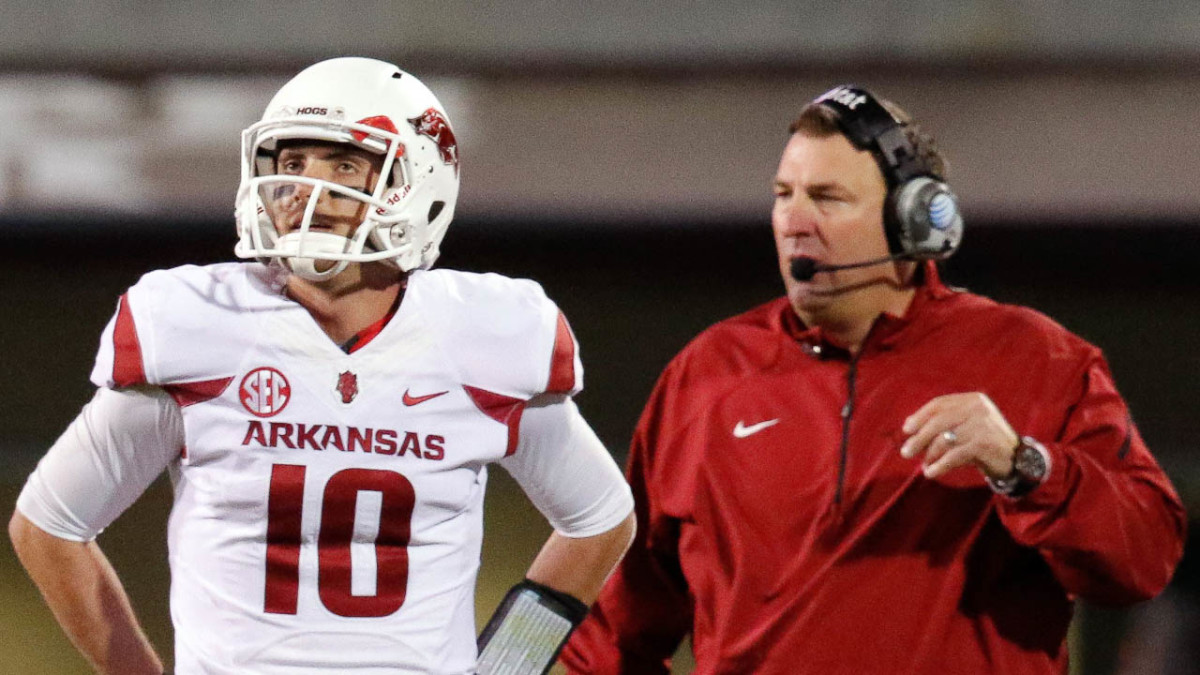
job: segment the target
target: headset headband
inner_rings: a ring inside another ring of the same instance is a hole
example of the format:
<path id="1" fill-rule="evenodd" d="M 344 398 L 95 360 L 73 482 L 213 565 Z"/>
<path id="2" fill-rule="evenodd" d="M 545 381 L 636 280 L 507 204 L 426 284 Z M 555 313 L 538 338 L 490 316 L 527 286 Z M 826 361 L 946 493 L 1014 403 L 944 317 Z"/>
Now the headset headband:
<path id="1" fill-rule="evenodd" d="M 851 85 L 839 85 L 813 101 L 833 112 L 839 127 L 855 147 L 873 152 L 889 187 L 901 184 L 917 176 L 927 175 L 942 180 L 940 176 L 920 157 L 906 135 L 902 124 L 867 90 Z"/>

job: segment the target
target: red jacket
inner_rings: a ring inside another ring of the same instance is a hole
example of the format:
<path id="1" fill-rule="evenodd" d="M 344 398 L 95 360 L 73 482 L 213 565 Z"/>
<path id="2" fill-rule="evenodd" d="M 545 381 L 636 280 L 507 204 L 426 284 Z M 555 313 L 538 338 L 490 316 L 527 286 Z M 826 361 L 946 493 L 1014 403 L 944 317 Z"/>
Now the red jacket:
<path id="1" fill-rule="evenodd" d="M 881 315 L 856 358 L 827 342 L 819 329 L 806 329 L 783 298 L 709 328 L 675 358 L 662 375 L 637 427 L 627 470 L 637 503 L 638 534 L 631 550 L 562 655 L 574 673 L 667 673 L 667 661 L 685 634 L 692 633 L 698 673 L 1066 673 L 1065 639 L 1075 596 L 1100 604 L 1123 605 L 1152 597 L 1166 586 L 1182 553 L 1186 517 L 1180 500 L 1136 430 L 1099 350 L 1032 310 L 1002 304 L 940 285 L 933 268 L 903 318 Z M 900 457 L 903 419 L 938 395 L 970 391 L 988 394 L 1018 433 L 1040 439 L 1051 455 L 1052 469 L 1045 483 L 1021 500 L 995 495 L 975 468 L 960 468 L 935 481 L 923 478 L 919 461 Z"/>

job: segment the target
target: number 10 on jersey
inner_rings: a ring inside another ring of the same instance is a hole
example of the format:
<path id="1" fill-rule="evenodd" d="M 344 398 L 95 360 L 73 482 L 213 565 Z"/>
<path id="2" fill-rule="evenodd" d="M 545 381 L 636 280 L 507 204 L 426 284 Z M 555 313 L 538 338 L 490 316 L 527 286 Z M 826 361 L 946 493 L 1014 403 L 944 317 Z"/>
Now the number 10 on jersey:
<path id="1" fill-rule="evenodd" d="M 323 492 L 317 541 L 318 557 L 318 589 L 321 602 L 330 612 L 345 617 L 378 617 L 390 615 L 401 607 L 405 599 L 408 576 L 408 548 L 415 497 L 411 481 L 395 471 L 351 468 L 334 473 L 326 483 Z M 277 464 L 272 467 L 268 505 L 264 612 L 280 614 L 297 614 L 302 516 L 306 466 Z M 350 547 L 354 537 L 357 506 L 360 493 L 365 491 L 378 492 L 381 496 L 378 534 L 375 539 L 376 583 L 374 595 L 353 595 L 352 590 L 352 561 Z"/>

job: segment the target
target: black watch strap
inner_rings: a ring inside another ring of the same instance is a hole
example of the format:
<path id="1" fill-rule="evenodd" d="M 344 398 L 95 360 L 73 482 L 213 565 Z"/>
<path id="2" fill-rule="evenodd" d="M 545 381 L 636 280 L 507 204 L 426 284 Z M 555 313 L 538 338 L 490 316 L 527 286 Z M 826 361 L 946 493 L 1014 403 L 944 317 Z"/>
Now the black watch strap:
<path id="1" fill-rule="evenodd" d="M 1009 476 L 999 479 L 988 478 L 987 482 L 994 492 L 1014 499 L 1022 497 L 1030 493 L 1044 482 L 1050 471 L 1050 455 L 1043 445 L 1029 436 L 1022 436 L 1014 453 L 1012 471 Z"/>

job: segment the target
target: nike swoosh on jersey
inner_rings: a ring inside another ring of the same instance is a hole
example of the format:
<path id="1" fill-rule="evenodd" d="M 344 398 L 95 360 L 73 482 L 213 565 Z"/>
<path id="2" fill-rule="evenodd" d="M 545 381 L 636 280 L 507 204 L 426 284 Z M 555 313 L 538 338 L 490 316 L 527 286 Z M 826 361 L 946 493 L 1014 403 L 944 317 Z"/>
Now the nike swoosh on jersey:
<path id="1" fill-rule="evenodd" d="M 733 436 L 737 438 L 744 438 L 759 432 L 778 423 L 780 420 L 778 418 L 760 422 L 746 426 L 740 419 L 733 430 Z"/>
<path id="2" fill-rule="evenodd" d="M 403 395 L 402 401 L 405 406 L 414 406 L 440 396 L 448 393 L 449 390 L 420 396 L 411 396 L 408 390 L 406 390 Z"/>

